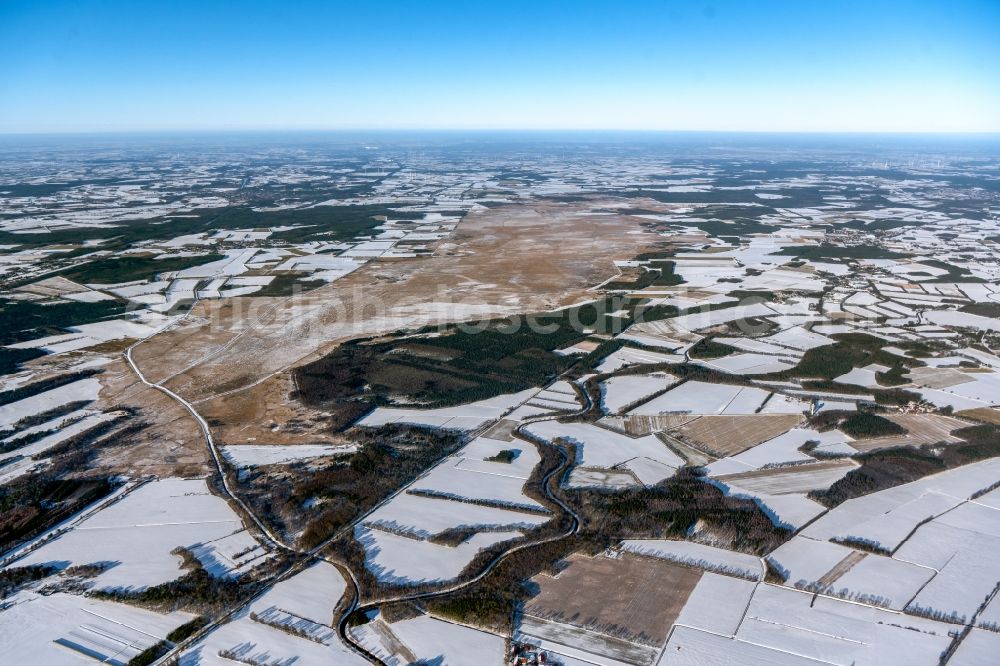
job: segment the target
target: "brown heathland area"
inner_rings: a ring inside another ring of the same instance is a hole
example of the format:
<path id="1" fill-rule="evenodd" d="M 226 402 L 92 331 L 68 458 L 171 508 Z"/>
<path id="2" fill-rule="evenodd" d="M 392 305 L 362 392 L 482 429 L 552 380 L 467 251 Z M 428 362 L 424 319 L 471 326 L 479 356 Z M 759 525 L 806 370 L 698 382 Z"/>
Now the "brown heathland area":
<path id="1" fill-rule="evenodd" d="M 289 368 L 318 358 L 344 340 L 406 328 L 548 310 L 592 299 L 596 294 L 587 290 L 615 273 L 614 260 L 627 259 L 660 246 L 662 238 L 647 232 L 638 217 L 590 213 L 608 204 L 602 200 L 584 203 L 508 206 L 469 213 L 452 236 L 435 246 L 433 257 L 373 262 L 336 282 L 304 294 L 282 298 L 244 298 L 201 301 L 182 324 L 147 341 L 135 349 L 133 358 L 151 381 L 161 382 L 195 405 L 208 418 L 221 443 L 256 441 L 263 443 L 302 441 L 302 428 L 323 418 L 289 401 Z M 283 421 L 298 421 L 292 429 L 281 430 Z M 330 437 L 317 433 L 310 441 Z"/>
<path id="2" fill-rule="evenodd" d="M 124 359 L 119 357 L 104 367 L 104 372 L 101 376 L 102 388 L 100 403 L 103 408 L 131 407 L 137 410 L 137 419 L 150 425 L 130 436 L 128 447 L 104 449 L 95 464 L 108 471 L 131 475 L 153 474 L 186 476 L 203 474 L 208 461 L 208 452 L 200 429 L 195 421 L 183 407 L 166 395 L 141 383 Z"/>

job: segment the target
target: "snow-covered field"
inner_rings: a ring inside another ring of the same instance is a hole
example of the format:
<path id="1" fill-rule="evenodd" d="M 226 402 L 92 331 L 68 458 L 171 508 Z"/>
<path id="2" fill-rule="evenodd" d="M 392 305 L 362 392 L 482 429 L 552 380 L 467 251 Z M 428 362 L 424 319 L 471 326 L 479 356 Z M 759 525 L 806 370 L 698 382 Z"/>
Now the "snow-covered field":
<path id="1" fill-rule="evenodd" d="M 711 572 L 717 572 L 751 580 L 761 580 L 765 572 L 761 560 L 757 557 L 689 541 L 644 539 L 644 540 L 624 540 L 620 546 L 622 550 L 685 564 Z"/>
<path id="2" fill-rule="evenodd" d="M 368 567 L 382 580 L 404 584 L 422 581 L 452 579 L 459 575 L 480 550 L 496 543 L 521 537 L 524 532 L 549 520 L 549 513 L 540 503 L 523 492 L 524 485 L 540 458 L 533 445 L 518 439 L 509 442 L 479 437 L 414 481 L 404 491 L 376 510 L 355 529 L 355 535 L 365 548 Z M 427 539 L 452 528 L 468 528 L 475 533 L 458 545 L 436 543 Z M 502 451 L 514 451 L 516 457 L 509 463 L 488 460 Z"/>
<path id="3" fill-rule="evenodd" d="M 404 585 L 422 582 L 451 580 L 457 577 L 481 550 L 495 544 L 522 537 L 521 531 L 479 532 L 457 546 L 441 545 L 429 541 L 406 537 L 376 529 L 359 526 L 355 528 L 355 537 L 366 550 L 366 566 L 381 581 Z"/>
<path id="4" fill-rule="evenodd" d="M 727 636 L 734 636 L 739 627 L 757 584 L 741 578 L 707 572 L 702 575 L 678 616 L 675 625 L 674 634 L 681 626 L 692 627 Z"/>
<path id="5" fill-rule="evenodd" d="M 602 373 L 612 372 L 626 366 L 633 365 L 683 362 L 684 355 L 642 350 L 631 347 L 623 347 L 608 355 L 596 368 L 596 371 Z"/>
<path id="6" fill-rule="evenodd" d="M 503 663 L 505 651 L 505 638 L 465 626 L 423 615 L 389 624 L 378 619 L 351 629 L 352 635 L 367 649 L 391 666 L 406 666 L 413 663 L 432 664 L 443 666 L 464 666 L 468 664 L 497 664 Z"/>
<path id="7" fill-rule="evenodd" d="M 546 515 L 506 509 L 413 494 L 403 493 L 373 512 L 364 520 L 363 524 L 389 531 L 406 534 L 422 539 L 426 539 L 450 529 L 472 527 L 490 528 L 527 529 L 540 525 L 550 519 Z"/>
<path id="8" fill-rule="evenodd" d="M 609 469 L 635 459 L 645 459 L 656 462 L 663 466 L 662 472 L 669 476 L 678 468 L 684 465 L 684 461 L 655 436 L 649 435 L 638 437 L 631 437 L 594 424 L 586 423 L 561 423 L 551 420 L 534 422 L 525 428 L 528 432 L 550 442 L 560 438 L 577 444 L 577 464 L 583 467 Z"/>
<path id="9" fill-rule="evenodd" d="M 319 562 L 279 583 L 221 627 L 213 631 L 182 654 L 179 662 L 181 666 L 230 665 L 235 662 L 219 652 L 228 651 L 237 658 L 255 663 L 280 664 L 368 664 L 366 660 L 349 649 L 340 640 L 332 624 L 334 608 L 340 601 L 347 587 L 338 570 L 327 562 Z M 285 626 L 306 634 L 309 638 L 294 635 L 273 625 Z"/>
<path id="10" fill-rule="evenodd" d="M 824 490 L 856 468 L 856 464 L 848 460 L 838 460 L 813 463 L 791 465 L 742 473 L 714 476 L 720 482 L 759 495 L 780 495 L 805 494 L 813 490 Z"/>
<path id="11" fill-rule="evenodd" d="M 62 593 L 43 596 L 27 589 L 4 601 L 6 607 L 0 615 L 0 661 L 7 664 L 43 664 L 47 666 L 72 666 L 97 662 L 123 666 L 139 653 L 166 637 L 169 632 L 194 618 L 193 614 L 184 612 L 158 613 L 133 606 Z"/>
<path id="12" fill-rule="evenodd" d="M 1000 565 L 991 554 L 1000 549 L 1000 512 L 995 504 L 996 490 L 971 500 L 978 492 L 991 488 L 1000 474 L 1000 460 L 988 459 L 844 502 L 813 522 L 798 535 L 767 556 L 769 561 L 795 587 L 825 590 L 828 594 L 934 618 L 968 621 L 1000 579 Z"/>
<path id="13" fill-rule="evenodd" d="M 824 597 L 814 598 L 812 594 L 766 584 L 757 584 L 733 641 L 700 628 L 675 627 L 659 664 L 687 663 L 692 664 L 723 663 L 814 664 L 818 662 L 837 664 L 938 664 L 941 654 L 951 642 L 950 632 L 954 626 Z M 740 600 L 731 602 L 738 606 L 744 602 Z"/>
<path id="14" fill-rule="evenodd" d="M 648 415 L 667 413 L 716 414 L 723 415 L 746 415 L 756 413 L 771 393 L 758 388 L 733 385 L 712 384 L 700 381 L 688 381 L 660 396 L 630 411 L 629 414 Z M 797 413 L 803 410 L 803 406 L 794 403 L 786 408 L 769 409 L 767 413 Z"/>
<path id="15" fill-rule="evenodd" d="M 913 482 L 844 502 L 807 528 L 803 534 L 812 538 L 824 540 L 851 537 L 868 540 L 878 543 L 884 530 L 891 530 L 893 539 L 898 539 L 898 535 L 905 526 L 897 523 L 905 521 L 911 530 L 917 527 L 918 523 L 935 515 L 951 503 L 955 505 L 979 491 L 990 487 L 1000 476 L 1000 459 L 990 459 L 929 476 Z M 892 524 L 878 518 L 904 505 L 910 505 L 896 516 L 900 518 Z M 927 493 L 933 493 L 939 497 L 924 500 L 919 499 Z"/>
<path id="16" fill-rule="evenodd" d="M 289 463 L 323 457 L 350 454 L 357 450 L 357 445 L 336 446 L 332 445 L 251 445 L 241 444 L 239 445 L 228 445 L 222 448 L 222 453 L 230 463 L 238 467 L 242 467 Z"/>
<path id="17" fill-rule="evenodd" d="M 664 390 L 674 382 L 675 378 L 664 373 L 657 373 L 646 375 L 626 375 L 613 377 L 601 383 L 603 408 L 608 412 L 614 414 L 620 413 L 622 409 L 657 392 Z"/>
<path id="18" fill-rule="evenodd" d="M 550 653 L 555 653 L 564 664 L 597 664 L 601 666 L 651 666 L 657 658 L 659 650 L 650 646 L 615 638 L 611 636 L 566 623 L 526 615 L 521 618 L 514 635 L 514 640 L 520 643 L 537 646 Z"/>
<path id="19" fill-rule="evenodd" d="M 406 423 L 463 430 L 472 430 L 488 422 L 499 418 L 537 393 L 538 389 L 529 389 L 518 393 L 500 396 L 459 406 L 436 409 L 384 408 L 380 406 L 357 423 L 362 426 L 379 426 L 391 423 Z"/>
<path id="20" fill-rule="evenodd" d="M 88 377 L 50 390 L 39 393 L 15 402 L 0 406 L 0 429 L 9 427 L 24 418 L 34 416 L 40 413 L 77 401 L 91 401 L 96 400 L 100 391 L 100 381 L 95 377 Z"/>
<path id="21" fill-rule="evenodd" d="M 722 459 L 708 468 L 710 474 L 729 474 L 741 471 L 747 471 L 779 464 L 812 462 L 813 458 L 799 450 L 808 442 L 816 442 L 818 450 L 824 451 L 832 449 L 842 453 L 842 445 L 850 441 L 850 438 L 836 430 L 832 430 L 821 433 L 809 428 L 794 428 L 789 431 L 733 456 Z M 846 450 L 851 453 L 856 452 L 852 449 Z"/>
<path id="22" fill-rule="evenodd" d="M 14 565 L 50 564 L 63 568 L 75 565 L 110 563 L 110 567 L 94 579 L 96 589 L 127 588 L 139 589 L 173 580 L 183 575 L 181 559 L 170 552 L 179 547 L 188 548 L 195 552 L 206 568 L 216 575 L 231 575 L 262 562 L 266 554 L 245 530 L 239 518 L 224 500 L 211 494 L 204 480 L 186 480 L 171 478 L 148 483 L 86 519 L 68 531 L 30 552 Z"/>

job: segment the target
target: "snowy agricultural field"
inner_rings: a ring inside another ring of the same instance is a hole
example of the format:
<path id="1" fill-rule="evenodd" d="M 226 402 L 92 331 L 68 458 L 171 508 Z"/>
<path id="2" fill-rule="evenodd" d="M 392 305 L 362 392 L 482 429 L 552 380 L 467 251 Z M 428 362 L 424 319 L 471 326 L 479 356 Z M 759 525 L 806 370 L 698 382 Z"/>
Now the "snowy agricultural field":
<path id="1" fill-rule="evenodd" d="M 748 664 L 775 666 L 815 666 L 817 662 L 812 659 L 765 646 L 737 641 L 710 631 L 704 631 L 684 625 L 676 625 L 657 665 L 658 666 L 741 666 Z"/>
<path id="2" fill-rule="evenodd" d="M 602 404 L 606 412 L 614 414 L 620 413 L 622 409 L 669 387 L 676 379 L 670 375 L 663 373 L 656 373 L 644 375 L 625 375 L 612 377 L 600 383 L 602 399 Z"/>
<path id="3" fill-rule="evenodd" d="M 630 473 L 641 483 L 647 486 L 652 486 L 674 475 L 676 471 L 675 467 L 662 461 L 646 457 L 636 457 L 620 465 L 616 469 L 626 470 Z M 574 471 L 581 469 L 577 468 Z"/>
<path id="4" fill-rule="evenodd" d="M 901 611 L 936 573 L 934 569 L 880 555 L 855 550 L 830 542 L 812 540 L 797 536 L 773 552 L 767 558 L 776 569 L 787 577 L 787 582 L 800 589 L 821 590 L 827 594 Z"/>
<path id="5" fill-rule="evenodd" d="M 879 533 L 858 530 L 858 526 L 873 520 L 872 526 L 878 527 L 878 517 L 930 493 L 961 500 L 990 487 L 1000 476 L 1000 459 L 989 459 L 925 477 L 916 481 L 846 501 L 831 510 L 803 531 L 803 535 L 819 540 L 827 540 L 839 537 L 858 536 L 863 538 L 878 539 Z M 905 513 L 911 530 L 922 521 L 932 517 L 941 508 L 937 503 L 918 504 L 922 511 Z M 898 527 L 883 526 L 897 534 Z"/>
<path id="6" fill-rule="evenodd" d="M 58 423 L 53 424 L 58 430 L 26 446 L 21 447 L 0 455 L 0 461 L 17 456 L 32 457 L 43 453 L 47 450 L 70 438 L 123 415 L 123 412 L 104 413 L 87 410 L 78 410 L 73 418 L 62 417 L 54 420 Z M 3 441 L 6 444 L 15 443 L 29 433 L 27 430 Z M 47 423 L 42 430 L 47 430 L 53 427 Z"/>
<path id="7" fill-rule="evenodd" d="M 80 664 L 100 662 L 117 666 L 123 666 L 141 652 L 162 640 L 174 629 L 195 618 L 194 614 L 184 612 L 158 613 L 129 605 L 62 593 L 41 595 L 29 590 L 23 590 L 6 600 L 4 609 L 0 616 L 0 645 L 2 649 L 2 662 L 10 664 L 44 664 L 48 666 L 76 666 Z"/>
<path id="8" fill-rule="evenodd" d="M 764 568 L 760 558 L 754 556 L 689 541 L 669 540 L 644 539 L 621 541 L 620 548 L 625 551 L 689 565 L 706 571 L 719 573 L 755 581 L 763 579 Z"/>
<path id="9" fill-rule="evenodd" d="M 795 359 L 779 358 L 765 354 L 747 353 L 738 353 L 715 359 L 695 361 L 697 364 L 726 373 L 741 375 L 757 375 L 783 371 L 793 367 L 798 363 Z"/>
<path id="10" fill-rule="evenodd" d="M 876 374 L 886 372 L 890 369 L 886 366 L 871 364 L 861 368 L 854 368 L 849 372 L 843 375 L 836 377 L 833 381 L 843 384 L 852 384 L 867 388 L 882 388 L 877 379 Z"/>
<path id="11" fill-rule="evenodd" d="M 820 541 L 797 535 L 769 554 L 766 558 L 771 564 L 785 579 L 787 583 L 796 587 L 804 587 L 819 580 L 836 566 L 854 553 L 854 549 L 828 541 Z"/>
<path id="12" fill-rule="evenodd" d="M 354 530 L 355 538 L 366 550 L 366 567 L 382 582 L 404 585 L 425 582 L 451 580 L 457 578 L 480 551 L 493 545 L 522 537 L 523 533 L 519 531 L 483 531 L 475 534 L 457 546 L 443 545 L 376 529 L 372 529 L 359 525 Z"/>
<path id="13" fill-rule="evenodd" d="M 266 465 L 290 463 L 317 458 L 349 454 L 358 450 L 356 445 L 335 446 L 331 445 L 252 445 L 241 444 L 237 445 L 227 445 L 222 448 L 222 452 L 227 461 L 237 467 L 249 467 Z"/>
<path id="14" fill-rule="evenodd" d="M 797 530 L 805 526 L 826 511 L 825 507 L 801 493 L 779 494 L 773 494 L 753 491 L 728 482 L 720 478 L 709 478 L 709 482 L 716 486 L 728 496 L 753 500 L 776 526 L 792 530 Z"/>
<path id="15" fill-rule="evenodd" d="M 984 520 L 982 532 L 970 525 L 949 524 L 948 515 L 921 526 L 893 556 L 897 559 L 939 570 L 936 576 L 917 593 L 908 607 L 909 611 L 937 617 L 946 617 L 967 623 L 1000 579 L 1000 566 L 995 555 L 1000 546 L 1000 538 L 997 534 L 997 518 L 986 515 L 997 510 L 973 506 L 973 512 Z"/>
<path id="16" fill-rule="evenodd" d="M 805 494 L 813 490 L 825 490 L 856 468 L 857 464 L 849 460 L 834 460 L 813 462 L 724 474 L 718 474 L 715 470 L 727 460 L 711 464 L 710 475 L 721 483 L 760 495 L 784 495 Z"/>
<path id="17" fill-rule="evenodd" d="M 148 337 L 157 332 L 158 327 L 135 321 L 124 319 L 113 319 L 68 328 L 69 333 L 55 335 L 10 345 L 13 349 L 39 349 L 51 353 L 59 353 L 89 348 L 113 340 L 132 338 L 140 339 Z"/>
<path id="18" fill-rule="evenodd" d="M 522 440 L 504 442 L 480 437 L 442 461 L 408 486 L 406 490 L 462 501 L 473 501 L 511 509 L 524 508 L 530 511 L 546 511 L 539 502 L 524 494 L 523 488 L 531 472 L 540 459 L 533 445 Z M 520 451 L 511 463 L 497 462 L 486 460 L 505 450 L 515 450 Z"/>
<path id="19" fill-rule="evenodd" d="M 734 636 L 740 625 L 757 584 L 748 580 L 710 572 L 704 572 L 689 596 L 675 622 L 674 632 L 682 626 L 695 628 L 726 636 Z"/>
<path id="20" fill-rule="evenodd" d="M 97 400 L 101 388 L 100 381 L 95 377 L 88 377 L 50 390 L 39 393 L 15 402 L 0 406 L 0 429 L 7 429 L 22 419 L 34 416 L 43 412 L 57 408 L 73 402 Z"/>
<path id="21" fill-rule="evenodd" d="M 1000 404 L 1000 373 L 994 372 L 967 373 L 968 381 L 941 388 L 914 388 L 914 392 L 919 393 L 923 399 L 939 407 L 951 407 L 956 410 L 990 406 Z"/>
<path id="22" fill-rule="evenodd" d="M 473 430 L 490 421 L 498 419 L 512 409 L 528 400 L 538 393 L 538 389 L 529 389 L 517 393 L 498 396 L 489 399 L 455 407 L 433 409 L 395 408 L 379 407 L 359 421 L 356 425 L 376 427 L 392 423 L 403 423 L 464 430 Z"/>
<path id="23" fill-rule="evenodd" d="M 970 328 L 989 331 L 1000 331 L 1000 320 L 959 311 L 951 310 L 927 310 L 923 316 L 924 320 L 940 325 L 947 326 Z"/>
<path id="24" fill-rule="evenodd" d="M 402 493 L 374 511 L 363 521 L 363 525 L 420 539 L 426 539 L 455 528 L 509 529 L 530 529 L 548 521 L 550 517 L 537 513 L 532 513 L 420 495 Z"/>
<path id="25" fill-rule="evenodd" d="M 657 462 L 674 471 L 685 464 L 684 460 L 672 451 L 661 441 L 652 435 L 633 437 L 593 424 L 580 422 L 562 423 L 552 420 L 533 422 L 524 429 L 542 439 L 550 442 L 560 438 L 577 444 L 577 465 L 590 468 L 612 468 L 636 458 L 644 458 Z"/>
<path id="26" fill-rule="evenodd" d="M 842 503 L 805 528 L 802 533 L 770 554 L 767 558 L 796 586 L 818 585 L 829 589 L 832 594 L 936 618 L 967 621 L 1000 579 L 1000 566 L 993 555 L 1000 546 L 1000 515 L 992 504 L 992 494 L 984 495 L 985 502 L 964 499 L 993 486 L 1000 468 L 1000 460 L 992 459 L 948 471 Z M 856 551 L 829 539 L 883 550 L 886 555 Z"/>
<path id="27" fill-rule="evenodd" d="M 908 604 L 936 574 L 934 569 L 906 562 L 898 559 L 872 554 L 868 554 L 830 583 L 831 593 L 842 598 L 857 600 L 895 610 L 903 610 Z"/>
<path id="28" fill-rule="evenodd" d="M 619 468 L 615 469 L 598 469 L 578 467 L 574 467 L 564 482 L 566 488 L 584 488 L 593 487 L 623 489 L 636 486 L 639 479 L 630 469 Z"/>
<path id="29" fill-rule="evenodd" d="M 800 413 L 806 408 L 805 404 L 778 396 L 768 400 L 772 393 L 758 388 L 733 385 L 716 384 L 693 380 L 683 383 L 660 396 L 630 411 L 629 415 L 652 415 L 668 413 L 684 413 L 708 415 L 746 415 L 758 413 Z"/>
<path id="30" fill-rule="evenodd" d="M 269 556 L 244 529 L 241 521 L 224 500 L 211 494 L 204 479 L 188 480 L 169 478 L 144 484 L 114 503 L 102 509 L 14 562 L 15 566 L 48 564 L 61 568 L 98 563 L 111 563 L 110 567 L 94 578 L 96 589 L 126 588 L 139 589 L 171 581 L 184 575 L 181 558 L 171 552 L 180 546 L 192 550 L 208 571 L 218 576 L 234 575 L 263 562 Z"/>
<path id="31" fill-rule="evenodd" d="M 762 303 L 747 305 L 739 305 L 727 308 L 713 310 L 706 312 L 679 316 L 671 319 L 671 325 L 690 331 L 694 331 L 744 319 L 760 317 L 774 316 L 777 312 Z"/>
<path id="32" fill-rule="evenodd" d="M 835 539 L 866 544 L 888 552 L 895 551 L 911 534 L 916 527 L 933 518 L 950 511 L 962 503 L 962 499 L 935 492 L 929 491 L 871 518 L 860 520 L 853 525 L 842 530 L 835 535 Z"/>
<path id="33" fill-rule="evenodd" d="M 523 487 L 540 458 L 534 446 L 526 441 L 515 439 L 509 442 L 479 437 L 420 477 L 366 518 L 355 530 L 355 536 L 365 549 L 367 566 L 383 581 L 405 584 L 421 581 L 454 579 L 480 550 L 496 543 L 523 536 L 523 532 L 550 520 L 550 514 L 540 503 L 524 494 Z M 470 538 L 457 545 L 436 543 L 430 538 L 457 527 L 470 529 Z M 490 460 L 502 451 L 514 451 L 514 459 L 509 463 Z"/>
<path id="34" fill-rule="evenodd" d="M 231 665 L 235 660 L 219 655 L 220 651 L 229 651 L 236 659 L 256 663 L 279 664 L 365 664 L 369 663 L 345 646 L 332 625 L 334 609 L 345 593 L 346 584 L 335 566 L 320 561 L 280 582 L 251 604 L 234 615 L 232 619 L 197 642 L 180 656 L 179 666 Z M 305 635 L 296 635 L 279 627 L 285 627 Z"/>
<path id="35" fill-rule="evenodd" d="M 990 663 L 995 660 L 1000 651 L 1000 634 L 980 629 L 972 629 L 968 635 L 964 637 L 958 648 L 952 656 L 948 663 L 957 666 L 977 666 Z"/>
<path id="36" fill-rule="evenodd" d="M 581 407 L 579 397 L 571 384 L 564 380 L 559 380 L 539 391 L 533 396 L 519 409 L 530 408 L 539 408 L 550 413 L 557 412 L 577 412 Z"/>
<path id="37" fill-rule="evenodd" d="M 839 452 L 843 450 L 836 445 L 842 445 L 852 441 L 849 437 L 836 430 L 827 431 L 822 433 L 810 428 L 794 428 L 785 433 L 731 457 L 735 461 L 752 469 L 757 469 L 770 465 L 789 463 L 811 462 L 814 458 L 798 450 L 808 442 L 817 442 L 817 449 L 824 450 L 832 447 Z"/>
<path id="38" fill-rule="evenodd" d="M 392 623 L 387 623 L 378 618 L 352 629 L 351 633 L 359 643 L 390 666 L 404 666 L 415 663 L 424 663 L 445 666 L 463 666 L 473 659 L 482 664 L 503 664 L 506 646 L 503 637 L 466 626 L 441 620 L 425 615 Z"/>
<path id="39" fill-rule="evenodd" d="M 831 345 L 836 341 L 823 335 L 806 330 L 803 326 L 795 326 L 781 331 L 773 335 L 761 339 L 762 342 L 789 348 L 800 351 L 804 351 L 818 347 L 827 345 Z"/>
<path id="40" fill-rule="evenodd" d="M 43 433 L 54 430 L 59 430 L 90 416 L 92 416 L 99 413 L 89 409 L 79 409 L 27 428 L 18 429 L 14 432 L 0 441 L 4 445 L 16 444 L 20 440 L 37 433 Z M 0 454 L 0 460 L 5 459 L 11 452 L 7 454 Z"/>
<path id="41" fill-rule="evenodd" d="M 524 615 L 520 619 L 512 640 L 518 643 L 536 646 L 547 653 L 557 655 L 558 663 L 574 666 L 596 664 L 603 666 L 652 666 L 659 653 L 659 649 L 607 635 L 570 624 Z"/>
<path id="42" fill-rule="evenodd" d="M 49 464 L 42 456 L 46 451 L 75 436 L 86 432 L 98 426 L 123 416 L 123 412 L 106 413 L 85 411 L 75 420 L 66 423 L 66 419 L 60 419 L 64 424 L 55 432 L 44 437 L 29 445 L 14 449 L 0 455 L 0 463 L 10 459 L 16 459 L 0 467 L 0 483 L 6 483 L 24 474 Z M 18 436 L 3 440 L 4 444 L 15 443 L 24 433 Z"/>
<path id="43" fill-rule="evenodd" d="M 939 663 L 941 654 L 951 643 L 952 625 L 901 615 L 895 612 L 825 597 L 815 597 L 808 593 L 767 584 L 759 584 L 755 590 L 744 619 L 736 634 L 739 651 L 748 643 L 828 663 L 845 664 L 879 664 L 898 663 L 931 665 Z M 666 654 L 670 654 L 671 646 L 668 642 Z"/>

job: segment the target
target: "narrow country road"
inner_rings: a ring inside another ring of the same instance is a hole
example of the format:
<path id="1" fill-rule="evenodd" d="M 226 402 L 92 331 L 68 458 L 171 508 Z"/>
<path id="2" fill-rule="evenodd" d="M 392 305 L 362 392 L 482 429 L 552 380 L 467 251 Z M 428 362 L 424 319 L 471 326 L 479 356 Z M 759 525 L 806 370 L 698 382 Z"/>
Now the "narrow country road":
<path id="1" fill-rule="evenodd" d="M 328 545 L 351 530 L 373 512 L 401 493 L 411 484 L 406 484 L 312 549 L 303 550 L 284 542 L 238 495 L 231 485 L 223 463 L 221 454 L 208 424 L 191 403 L 161 383 L 150 382 L 133 358 L 133 350 L 147 340 L 177 325 L 189 316 L 197 300 L 187 312 L 148 337 L 137 341 L 125 350 L 124 357 L 131 369 L 145 386 L 162 392 L 183 407 L 197 421 L 221 482 L 221 488 L 227 499 L 235 503 L 255 525 L 261 536 L 276 549 L 297 556 L 289 566 L 264 581 L 271 584 L 172 648 L 155 663 L 165 664 L 265 594 L 275 584 L 290 577 L 318 559 L 328 562 L 342 572 L 351 590 L 351 600 L 340 611 L 338 634 L 344 645 L 373 664 L 384 666 L 384 662 L 353 639 L 348 627 L 348 619 L 354 612 L 370 610 L 385 602 L 427 599 L 454 593 L 481 581 L 506 559 L 517 552 L 572 536 L 579 530 L 580 522 L 576 513 L 551 491 L 550 485 L 556 474 L 563 476 L 573 465 L 564 448 L 554 443 L 543 444 L 555 448 L 561 457 L 561 463 L 545 474 L 541 482 L 541 490 L 546 498 L 570 519 L 570 525 L 564 533 L 535 541 L 519 543 L 500 553 L 471 579 L 431 591 L 393 596 L 361 603 L 360 588 L 355 572 L 344 563 L 335 561 L 320 554 Z M 582 390 L 583 409 L 573 413 L 539 416 L 524 420 L 512 431 L 518 438 L 535 443 L 521 432 L 524 427 L 535 422 L 585 414 L 593 407 L 588 391 Z M 468 435 L 472 440 L 496 421 L 491 421 Z"/>

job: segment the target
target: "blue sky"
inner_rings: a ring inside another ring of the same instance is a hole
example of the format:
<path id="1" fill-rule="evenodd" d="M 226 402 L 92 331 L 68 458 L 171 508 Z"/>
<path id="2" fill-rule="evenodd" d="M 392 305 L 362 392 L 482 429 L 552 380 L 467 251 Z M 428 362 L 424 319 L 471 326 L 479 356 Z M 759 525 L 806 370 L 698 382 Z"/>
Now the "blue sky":
<path id="1" fill-rule="evenodd" d="M 869 2 L 697 2 L 585 2 L 470 2 L 421 1 L 287 2 L 187 0 L 76 1 L 0 0 L 0 133 L 96 131 L 300 129 L 625 129 L 750 131 L 1000 131 L 1000 0 Z"/>

